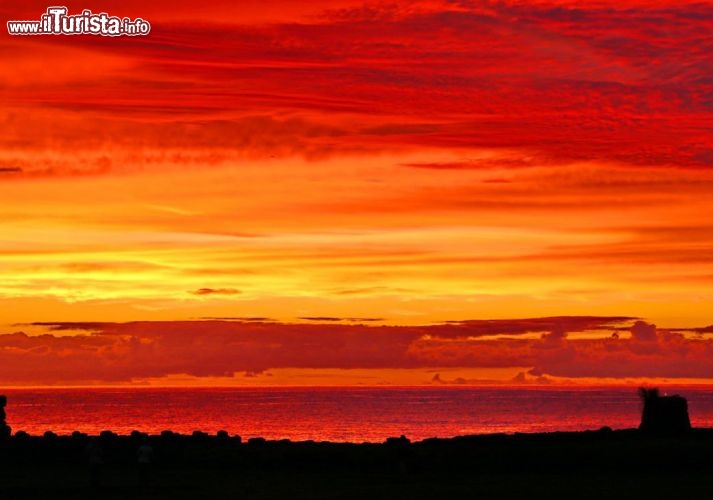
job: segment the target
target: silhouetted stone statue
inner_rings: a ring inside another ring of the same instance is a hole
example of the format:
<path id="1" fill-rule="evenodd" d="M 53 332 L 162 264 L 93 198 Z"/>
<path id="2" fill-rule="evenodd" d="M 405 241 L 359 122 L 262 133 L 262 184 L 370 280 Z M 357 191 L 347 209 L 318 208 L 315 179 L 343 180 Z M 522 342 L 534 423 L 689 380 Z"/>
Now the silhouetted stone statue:
<path id="1" fill-rule="evenodd" d="M 10 437 L 11 433 L 11 427 L 6 424 L 6 418 L 5 407 L 7 403 L 7 399 L 5 395 L 0 395 L 0 439 L 4 439 Z"/>
<path id="2" fill-rule="evenodd" d="M 678 395 L 670 396 L 660 396 L 658 388 L 648 389 L 642 387 L 638 390 L 643 403 L 642 419 L 639 428 L 640 430 L 651 434 L 664 435 L 672 435 L 685 433 L 691 429 L 686 399 Z"/>

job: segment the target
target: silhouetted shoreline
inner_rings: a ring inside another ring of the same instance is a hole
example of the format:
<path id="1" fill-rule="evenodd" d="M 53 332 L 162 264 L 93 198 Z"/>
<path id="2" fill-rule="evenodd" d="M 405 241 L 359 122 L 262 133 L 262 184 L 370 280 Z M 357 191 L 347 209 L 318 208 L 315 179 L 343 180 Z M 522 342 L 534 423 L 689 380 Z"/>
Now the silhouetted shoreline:
<path id="1" fill-rule="evenodd" d="M 182 435 L 167 431 L 155 436 L 136 432 L 129 435 L 118 435 L 107 431 L 95 436 L 78 433 L 68 436 L 15 434 L 0 443 L 0 493 L 3 498 L 67 498 L 91 494 L 92 488 L 101 488 L 103 497 L 121 497 L 136 489 L 136 450 L 145 443 L 155 451 L 155 476 L 150 491 L 158 498 L 181 498 L 237 496 L 248 498 L 359 498 L 364 496 L 399 498 L 441 498 L 463 497 L 481 495 L 502 498 L 520 498 L 530 487 L 530 497 L 546 497 L 547 488 L 558 488 L 541 483 L 564 478 L 589 490 L 577 492 L 578 498 L 594 498 L 607 493 L 589 484 L 591 480 L 634 481 L 638 487 L 614 492 L 641 493 L 638 488 L 666 489 L 667 480 L 677 484 L 677 495 L 713 484 L 713 428 L 695 428 L 679 436 L 652 436 L 636 429 L 616 430 L 605 428 L 596 431 L 525 434 L 489 434 L 427 439 L 411 443 L 405 438 L 391 438 L 382 443 L 345 443 L 252 439 L 246 441 L 226 433 Z M 97 486 L 90 486 L 87 450 L 91 441 L 101 449 L 101 475 Z M 646 485 L 646 481 L 664 481 L 656 486 Z M 363 485 L 354 490 L 352 482 Z"/>

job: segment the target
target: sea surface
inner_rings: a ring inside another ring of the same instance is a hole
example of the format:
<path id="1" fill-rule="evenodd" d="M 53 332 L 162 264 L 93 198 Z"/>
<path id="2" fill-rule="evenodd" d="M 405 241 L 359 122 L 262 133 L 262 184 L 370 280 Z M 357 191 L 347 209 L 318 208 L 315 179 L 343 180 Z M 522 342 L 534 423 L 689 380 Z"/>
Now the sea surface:
<path id="1" fill-rule="evenodd" d="M 50 430 L 58 434 L 69 434 L 75 430 L 95 435 L 105 429 L 122 435 L 137 430 L 154 434 L 166 430 L 188 434 L 196 430 L 212 433 L 222 430 L 248 438 L 307 440 L 345 442 L 383 442 L 386 437 L 404 435 L 413 440 L 471 434 L 595 430 L 605 426 L 617 429 L 638 427 L 641 405 L 635 388 L 505 388 L 439 387 L 379 388 L 256 388 L 74 389 L 9 389 L 1 391 L 8 396 L 7 422 L 15 432 L 22 430 L 36 436 Z M 692 424 L 696 427 L 713 427 L 713 388 L 681 388 L 661 390 L 687 397 Z"/>

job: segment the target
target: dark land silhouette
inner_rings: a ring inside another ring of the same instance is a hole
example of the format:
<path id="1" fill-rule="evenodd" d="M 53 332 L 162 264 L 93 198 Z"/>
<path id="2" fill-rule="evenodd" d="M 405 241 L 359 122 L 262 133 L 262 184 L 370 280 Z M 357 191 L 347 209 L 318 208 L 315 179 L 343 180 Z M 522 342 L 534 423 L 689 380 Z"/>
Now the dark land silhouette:
<path id="1" fill-rule="evenodd" d="M 691 429 L 691 425 L 688 410 L 687 400 L 679 395 L 667 396 L 662 396 L 657 388 L 648 389 L 641 387 L 639 393 L 643 404 L 642 417 L 639 429 L 644 432 L 651 434 L 662 435 L 679 435 L 687 432 Z"/>
<path id="2" fill-rule="evenodd" d="M 0 395 L 0 440 L 10 437 L 11 433 L 11 428 L 7 425 L 5 420 L 6 416 L 5 407 L 7 403 L 7 399 L 5 395 Z"/>
<path id="3" fill-rule="evenodd" d="M 647 432 L 650 417 L 679 426 L 680 418 L 650 416 L 646 403 L 642 415 L 642 429 L 613 430 L 607 427 L 592 431 L 531 434 L 488 434 L 411 442 L 406 436 L 388 438 L 382 443 L 333 443 L 327 442 L 251 439 L 246 442 L 223 431 L 211 435 L 198 431 L 189 436 L 166 431 L 154 436 L 135 431 L 125 436 L 106 431 L 95 437 L 77 432 L 64 437 L 48 432 L 38 437 L 19 432 L 0 441 L 0 498 L 247 498 L 252 499 L 373 498 L 406 499 L 433 498 L 708 498 L 713 490 L 713 429 L 679 429 L 675 432 Z M 148 455 L 151 475 L 139 460 Z"/>

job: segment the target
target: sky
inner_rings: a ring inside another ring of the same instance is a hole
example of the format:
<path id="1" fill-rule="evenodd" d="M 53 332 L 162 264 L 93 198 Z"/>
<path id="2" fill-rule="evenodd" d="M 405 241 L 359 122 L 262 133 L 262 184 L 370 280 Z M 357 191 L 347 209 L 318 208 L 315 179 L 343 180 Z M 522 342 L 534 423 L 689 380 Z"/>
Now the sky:
<path id="1" fill-rule="evenodd" d="M 66 3 L 70 15 L 86 10 L 151 22 L 149 35 L 112 37 L 81 35 L 12 36 L 0 31 L 0 382 L 9 385 L 257 385 L 634 383 L 641 380 L 713 382 L 713 3 L 677 1 L 520 1 L 432 0 L 395 2 L 252 0 L 239 2 L 87 1 Z M 50 5 L 33 0 L 0 6 L 1 20 L 38 20 Z"/>

